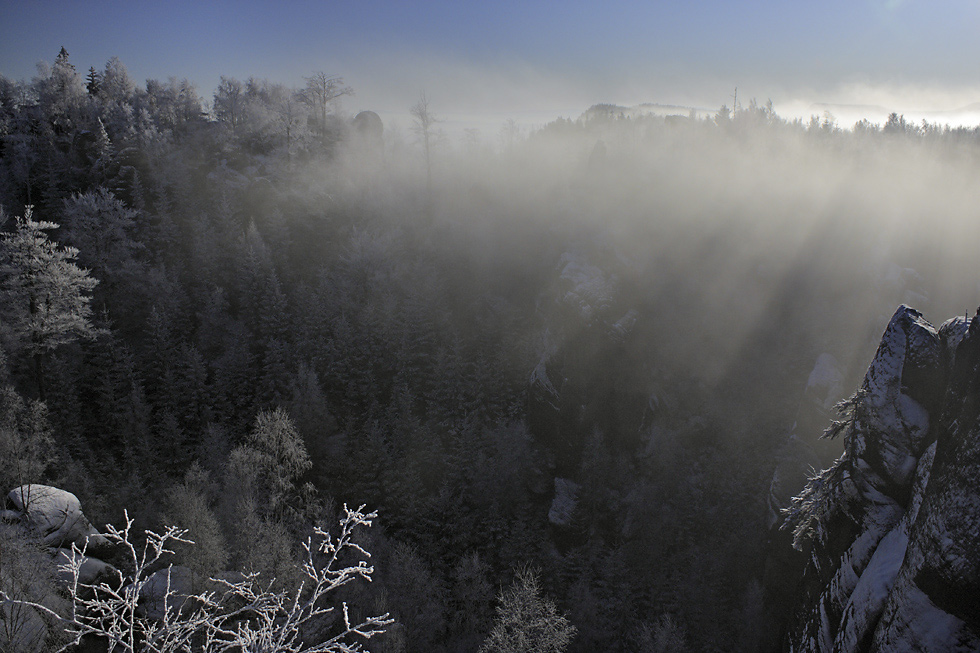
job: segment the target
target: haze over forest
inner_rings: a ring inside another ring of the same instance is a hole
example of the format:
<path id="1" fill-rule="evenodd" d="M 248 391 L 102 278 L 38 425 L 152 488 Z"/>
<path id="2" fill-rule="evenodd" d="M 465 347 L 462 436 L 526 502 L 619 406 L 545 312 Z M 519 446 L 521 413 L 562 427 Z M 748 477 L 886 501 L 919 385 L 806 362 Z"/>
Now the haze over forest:
<path id="1" fill-rule="evenodd" d="M 135 65 L 91 36 L 69 32 L 66 21 L 92 25 L 78 8 L 53 16 L 50 31 L 18 7 L 0 35 L 24 32 L 0 47 L 0 413 L 0 488 L 47 485 L 71 492 L 97 530 L 134 518 L 133 536 L 179 524 L 198 545 L 179 546 L 150 570 L 178 565 L 195 593 L 237 572 L 257 572 L 286 595 L 300 583 L 301 541 L 344 518 L 343 504 L 379 513 L 356 537 L 374 566 L 373 583 L 350 582 L 322 605 L 349 604 L 353 620 L 386 614 L 392 619 L 370 639 L 351 638 L 371 651 L 518 651 L 502 639 L 509 617 L 553 651 L 785 650 L 796 626 L 779 609 L 780 526 L 811 475 L 829 467 L 858 437 L 819 438 L 851 395 L 849 425 L 891 334 L 916 322 L 896 308 L 911 305 L 935 323 L 979 310 L 980 113 L 959 62 L 938 76 L 862 54 L 853 24 L 843 29 L 835 52 L 798 81 L 752 44 L 732 59 L 749 70 L 749 91 L 721 58 L 714 71 L 668 29 L 698 25 L 690 10 L 662 9 L 654 51 L 687 53 L 680 64 L 642 62 L 639 31 L 623 12 L 595 19 L 593 35 L 617 56 L 607 60 L 595 44 L 560 62 L 585 24 L 529 10 L 523 27 L 487 28 L 484 45 L 462 42 L 480 32 L 483 10 L 430 9 L 410 19 L 434 35 L 425 47 L 408 42 L 401 8 L 365 29 L 361 10 L 338 8 L 336 52 L 317 41 L 301 73 L 293 49 L 308 29 L 271 22 L 261 43 L 263 12 L 243 10 L 241 31 L 222 30 L 200 51 L 183 16 L 173 36 L 190 50 L 161 56 L 162 12 L 120 10 L 90 29 L 124 35 Z M 16 599 L 46 602 L 60 586 L 36 520 L 12 492 L 0 528 L 1 591 Z M 923 8 L 911 2 L 863 3 L 854 11 L 877 26 L 868 42 L 931 42 L 944 28 L 931 18 L 910 33 Z M 65 643 L 56 624 L 33 631 L 7 612 L 0 647 L 39 652 Z M 308 647 L 344 630 L 335 614 L 311 619 L 299 636 Z M 802 63 L 833 17 L 822 16 L 783 63 Z M 726 7 L 694 2 L 714 15 L 695 41 L 721 34 Z M 410 56 L 401 61 L 365 54 L 384 35 Z M 119 550 L 104 544 L 92 554 L 132 575 Z M 883 77 L 836 76 L 852 53 L 855 70 L 883 69 Z M 227 71 L 194 62 L 219 45 Z M 25 34 L 49 49 L 32 69 Z M 491 66 L 486 51 L 508 44 L 511 57 Z M 248 52 L 253 36 L 258 52 L 285 51 L 261 65 Z M 899 355 L 916 357 L 911 336 Z M 767 43 L 788 48 L 788 33 Z M 911 466 L 926 458 L 917 443 Z"/>

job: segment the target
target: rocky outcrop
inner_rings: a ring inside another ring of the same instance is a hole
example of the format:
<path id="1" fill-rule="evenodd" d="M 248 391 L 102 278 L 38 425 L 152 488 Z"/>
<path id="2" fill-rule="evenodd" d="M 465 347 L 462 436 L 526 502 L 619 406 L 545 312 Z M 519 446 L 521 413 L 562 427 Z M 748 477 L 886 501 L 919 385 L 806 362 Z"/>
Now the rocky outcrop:
<path id="1" fill-rule="evenodd" d="M 114 567 L 92 556 L 91 552 L 110 553 L 112 548 L 104 536 L 100 535 L 85 516 L 76 495 L 58 488 L 37 483 L 16 487 L 7 494 L 0 518 L 0 588 L 11 600 L 37 603 L 58 614 L 69 614 L 70 604 L 62 594 L 75 581 L 70 567 L 77 567 L 78 579 L 84 586 L 120 577 Z M 52 635 L 50 620 L 34 607 L 7 602 L 0 603 L 0 650 L 13 652 L 49 650 Z"/>
<path id="2" fill-rule="evenodd" d="M 538 309 L 543 325 L 537 364 L 529 376 L 527 386 L 527 422 L 534 438 L 554 454 L 556 478 L 574 478 L 579 468 L 584 444 L 595 431 L 628 438 L 639 432 L 649 397 L 649 390 L 632 378 L 627 380 L 607 370 L 629 370 L 621 362 L 630 356 L 630 344 L 640 317 L 639 311 L 630 305 L 629 293 L 623 290 L 623 271 L 627 266 L 612 250 L 571 248 L 558 258 L 554 271 L 554 283 L 539 298 Z"/>
<path id="3" fill-rule="evenodd" d="M 31 531 L 46 546 L 51 547 L 70 548 L 73 543 L 80 548 L 86 545 L 95 546 L 105 545 L 106 541 L 91 524 L 82 512 L 80 502 L 74 494 L 51 486 L 36 484 L 29 484 L 15 488 L 7 494 L 7 507 L 3 512 L 3 517 L 7 522 L 16 521 Z"/>
<path id="4" fill-rule="evenodd" d="M 813 651 L 980 650 L 980 386 L 980 313 L 968 323 L 963 317 L 950 320 L 937 331 L 916 311 L 903 305 L 891 319 L 859 391 L 844 403 L 840 420 L 832 424 L 827 436 L 844 438 L 844 452 L 833 465 L 811 480 L 774 528 L 766 581 L 767 600 L 775 636 L 767 643 L 771 650 Z"/>
<path id="5" fill-rule="evenodd" d="M 384 153 L 384 127 L 382 119 L 376 112 L 365 110 L 355 115 L 351 123 L 350 141 L 353 146 L 364 155 L 375 158 L 382 158 Z"/>

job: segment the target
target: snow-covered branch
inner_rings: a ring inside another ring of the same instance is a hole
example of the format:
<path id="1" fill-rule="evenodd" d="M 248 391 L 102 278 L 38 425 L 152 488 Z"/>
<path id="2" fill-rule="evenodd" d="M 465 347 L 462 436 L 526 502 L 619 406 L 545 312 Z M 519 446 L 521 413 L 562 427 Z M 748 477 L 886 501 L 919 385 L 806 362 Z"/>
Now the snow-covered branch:
<path id="1" fill-rule="evenodd" d="M 124 551 L 132 572 L 128 576 L 114 569 L 114 577 L 89 584 L 81 581 L 86 550 L 75 547 L 61 569 L 69 576 L 67 591 L 72 608 L 67 618 L 40 604 L 16 600 L 0 592 L 1 599 L 33 607 L 63 625 L 71 641 L 58 651 L 64 651 L 89 636 L 107 641 L 110 652 L 161 653 L 200 651 L 206 653 L 275 651 L 285 653 L 355 653 L 364 649 L 361 641 L 383 632 L 392 621 L 386 613 L 352 624 L 347 604 L 342 602 L 342 623 L 338 625 L 327 595 L 357 578 L 369 581 L 374 569 L 364 561 L 371 555 L 351 539 L 357 526 L 370 526 L 377 513 L 364 513 L 364 506 L 352 511 L 345 504 L 338 537 L 318 527 L 304 544 L 303 581 L 293 590 L 275 590 L 273 581 L 265 582 L 255 573 L 244 574 L 237 580 L 211 578 L 212 589 L 194 594 L 183 594 L 173 582 L 175 567 L 158 568 L 173 543 L 193 544 L 180 528 L 170 527 L 160 534 L 148 530 L 142 550 L 131 541 L 132 520 L 127 513 L 122 530 L 110 525 L 104 537 Z M 148 597 L 156 601 L 155 607 L 146 606 Z M 345 561 L 349 554 L 358 558 L 353 562 Z"/>

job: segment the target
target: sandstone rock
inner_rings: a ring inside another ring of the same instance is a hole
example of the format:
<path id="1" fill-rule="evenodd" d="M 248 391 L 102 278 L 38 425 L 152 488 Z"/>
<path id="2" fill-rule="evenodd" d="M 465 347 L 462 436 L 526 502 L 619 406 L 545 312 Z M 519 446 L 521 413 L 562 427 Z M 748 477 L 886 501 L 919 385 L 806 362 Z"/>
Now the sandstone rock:
<path id="1" fill-rule="evenodd" d="M 811 481 L 793 502 L 781 530 L 774 534 L 766 583 L 767 601 L 779 636 L 767 643 L 771 650 L 816 651 L 980 651 L 980 367 L 980 312 L 966 327 L 966 320 L 949 320 L 937 331 L 912 309 L 902 305 L 891 320 L 862 385 L 831 431 L 844 438 L 845 452 L 833 465 Z"/>
<path id="2" fill-rule="evenodd" d="M 73 543 L 80 547 L 88 543 L 93 546 L 106 544 L 105 538 L 101 536 L 84 515 L 77 497 L 70 492 L 46 485 L 32 484 L 21 486 L 10 491 L 7 496 L 23 524 L 33 530 L 41 539 L 45 545 L 59 548 L 69 546 Z"/>

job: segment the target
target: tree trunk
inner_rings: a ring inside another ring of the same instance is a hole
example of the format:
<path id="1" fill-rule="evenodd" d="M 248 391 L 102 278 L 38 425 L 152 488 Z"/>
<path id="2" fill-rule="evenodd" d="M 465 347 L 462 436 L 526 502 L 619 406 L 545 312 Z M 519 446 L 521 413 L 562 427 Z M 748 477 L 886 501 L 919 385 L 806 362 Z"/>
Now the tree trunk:
<path id="1" fill-rule="evenodd" d="M 43 353 L 38 351 L 33 355 L 34 371 L 39 401 L 45 402 L 46 396 L 44 377 Z"/>

